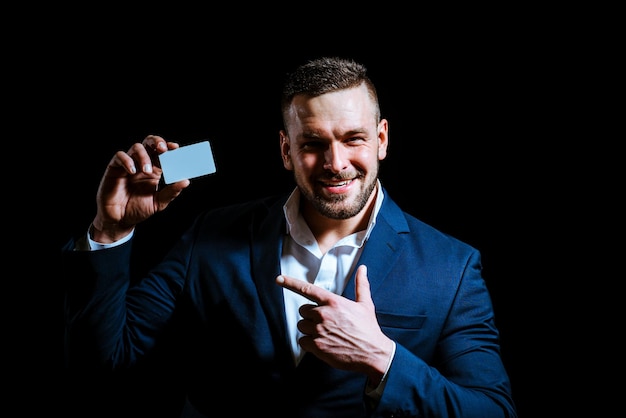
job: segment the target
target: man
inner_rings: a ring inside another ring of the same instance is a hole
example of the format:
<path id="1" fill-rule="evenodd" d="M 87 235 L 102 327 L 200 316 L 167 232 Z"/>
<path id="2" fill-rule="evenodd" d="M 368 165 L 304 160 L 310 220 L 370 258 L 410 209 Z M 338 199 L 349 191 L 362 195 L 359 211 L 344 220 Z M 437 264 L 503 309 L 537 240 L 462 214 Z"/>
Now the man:
<path id="1" fill-rule="evenodd" d="M 389 122 L 381 117 L 376 90 L 362 65 L 348 59 L 320 58 L 298 67 L 285 81 L 281 105 L 285 128 L 279 133 L 283 167 L 292 172 L 297 186 L 289 195 L 270 197 L 201 214 L 162 261 L 140 280 L 131 274 L 132 241 L 136 225 L 166 208 L 191 182 L 187 179 L 159 188 L 161 172 L 156 156 L 179 146 L 153 134 L 111 159 L 97 192 L 97 212 L 87 234 L 64 247 L 63 260 L 67 286 L 66 321 L 68 368 L 87 370 L 96 365 L 116 372 L 137 366 L 167 341 L 175 346 L 187 398 L 183 414 L 212 414 L 227 408 L 234 416 L 313 417 L 516 417 L 509 380 L 499 354 L 499 338 L 490 297 L 481 274 L 479 251 L 425 224 L 398 208 L 378 179 L 379 163 L 386 158 L 389 138 Z"/>

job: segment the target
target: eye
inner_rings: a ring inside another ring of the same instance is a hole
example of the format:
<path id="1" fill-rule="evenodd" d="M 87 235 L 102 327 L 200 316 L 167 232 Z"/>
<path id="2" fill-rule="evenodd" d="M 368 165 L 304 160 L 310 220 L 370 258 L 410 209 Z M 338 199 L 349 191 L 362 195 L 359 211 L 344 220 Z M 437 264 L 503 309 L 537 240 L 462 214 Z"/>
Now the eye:
<path id="1" fill-rule="evenodd" d="M 344 142 L 352 145 L 356 145 L 363 142 L 366 142 L 366 138 L 360 137 L 358 137 L 354 136 L 356 137 L 351 137 L 346 139 Z"/>
<path id="2" fill-rule="evenodd" d="M 311 151 L 324 149 L 327 145 L 323 142 L 319 141 L 309 141 L 302 144 L 302 149 L 306 151 L 307 150 Z"/>

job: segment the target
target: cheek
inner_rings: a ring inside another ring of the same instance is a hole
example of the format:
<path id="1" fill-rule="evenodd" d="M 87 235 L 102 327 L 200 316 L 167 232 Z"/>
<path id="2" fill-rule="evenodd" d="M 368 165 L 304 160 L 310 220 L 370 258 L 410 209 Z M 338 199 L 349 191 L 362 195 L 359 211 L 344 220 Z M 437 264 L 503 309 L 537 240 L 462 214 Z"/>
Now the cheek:
<path id="1" fill-rule="evenodd" d="M 310 171 L 314 169 L 319 165 L 323 165 L 323 158 L 316 154 L 312 153 L 302 154 L 298 155 L 296 159 L 292 161 L 292 166 L 297 169 L 301 171 Z"/>
<path id="2" fill-rule="evenodd" d="M 353 165 L 357 165 L 361 167 L 369 167 L 373 164 L 377 164 L 380 157 L 380 153 L 379 149 L 375 148 L 360 148 L 354 152 L 351 156 L 351 160 Z"/>

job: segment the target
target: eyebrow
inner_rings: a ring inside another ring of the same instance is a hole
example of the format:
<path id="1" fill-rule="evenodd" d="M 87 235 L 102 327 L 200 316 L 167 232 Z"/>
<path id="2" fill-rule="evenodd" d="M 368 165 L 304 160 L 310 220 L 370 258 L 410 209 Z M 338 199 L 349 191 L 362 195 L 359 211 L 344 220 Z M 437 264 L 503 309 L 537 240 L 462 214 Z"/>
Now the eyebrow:
<path id="1" fill-rule="evenodd" d="M 316 130 L 311 130 L 309 131 L 303 131 L 301 137 L 305 138 L 314 139 L 319 139 L 325 137 L 322 133 Z M 367 130 L 363 128 L 355 128 L 341 133 L 342 137 L 348 136 L 353 136 L 359 134 L 367 133 Z"/>

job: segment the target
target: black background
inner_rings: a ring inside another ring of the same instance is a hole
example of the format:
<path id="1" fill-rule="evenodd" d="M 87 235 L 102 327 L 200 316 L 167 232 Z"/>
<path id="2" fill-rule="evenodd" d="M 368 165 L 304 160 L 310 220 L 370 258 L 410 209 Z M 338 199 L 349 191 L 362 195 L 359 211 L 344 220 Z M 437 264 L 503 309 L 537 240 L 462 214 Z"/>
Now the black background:
<path id="1" fill-rule="evenodd" d="M 560 235 L 561 206 L 555 204 L 574 179 L 562 170 L 555 174 L 552 165 L 561 152 L 554 109 L 557 96 L 563 91 L 563 70 L 554 40 L 536 40 L 525 24 L 507 22 L 457 26 L 452 23 L 424 30 L 407 28 L 399 35 L 387 34 L 364 39 L 354 26 L 339 39 L 299 36 L 299 29 L 277 22 L 272 36 L 261 30 L 238 39 L 237 30 L 202 32 L 180 37 L 171 27 L 138 25 L 131 37 L 115 37 L 115 26 L 100 31 L 89 28 L 89 37 L 80 40 L 81 30 L 54 39 L 45 50 L 54 59 L 40 78 L 43 103 L 54 115 L 48 123 L 54 131 L 57 171 L 54 205 L 58 205 L 56 247 L 60 247 L 71 235 L 86 230 L 94 214 L 96 186 L 107 163 L 117 150 L 124 150 L 150 133 L 184 144 L 206 139 L 211 140 L 218 173 L 196 180 L 170 208 L 150 223 L 161 231 L 164 245 L 176 236 L 200 210 L 264 195 L 289 191 L 294 186 L 280 159 L 278 131 L 281 127 L 278 99 L 283 75 L 298 64 L 320 55 L 342 55 L 364 62 L 378 88 L 382 114 L 390 122 L 390 147 L 381 167 L 381 179 L 391 196 L 408 212 L 478 248 L 483 254 L 484 276 L 491 291 L 502 341 L 502 355 L 511 378 L 520 416 L 528 416 L 554 398 L 552 378 L 545 379 L 538 359 L 553 357 L 554 321 L 546 318 L 543 307 L 566 278 L 554 274 L 560 269 L 553 258 Z M 52 339 L 61 366 L 62 325 Z M 326 23 L 314 22 L 317 30 Z"/>

